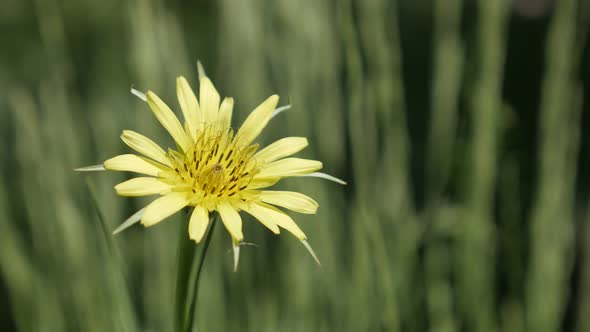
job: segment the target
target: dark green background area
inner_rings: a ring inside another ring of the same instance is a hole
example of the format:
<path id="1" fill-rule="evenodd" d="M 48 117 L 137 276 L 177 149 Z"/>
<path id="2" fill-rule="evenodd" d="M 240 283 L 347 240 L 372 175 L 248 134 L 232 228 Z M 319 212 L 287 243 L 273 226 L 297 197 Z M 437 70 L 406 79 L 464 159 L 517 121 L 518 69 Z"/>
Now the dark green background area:
<path id="1" fill-rule="evenodd" d="M 304 230 L 323 264 L 319 269 L 301 244 L 285 230 L 277 237 L 253 219 L 244 215 L 245 241 L 256 245 L 242 247 L 239 272 L 233 274 L 230 237 L 218 226 L 203 271 L 196 321 L 200 331 L 536 331 L 590 331 L 590 42 L 590 2 L 586 0 L 432 0 L 428 1 L 342 0 L 125 1 L 3 0 L 0 4 L 0 306 L 0 331 L 171 331 L 173 326 L 178 234 L 189 222 L 183 212 L 147 230 L 138 225 L 112 238 L 102 227 L 95 208 L 103 214 L 110 231 L 150 200 L 117 196 L 112 187 L 131 175 L 116 173 L 75 174 L 73 168 L 99 163 L 112 156 L 130 151 L 118 138 L 124 128 L 139 131 L 165 146 L 173 144 L 145 104 L 129 93 L 129 87 L 155 91 L 176 111 L 175 78 L 182 74 L 198 89 L 196 63 L 199 58 L 221 95 L 236 98 L 233 124 L 236 128 L 256 105 L 275 92 L 281 96 L 281 105 L 292 103 L 292 109 L 273 119 L 258 142 L 264 145 L 285 136 L 307 136 L 311 145 L 300 155 L 324 161 L 324 171 L 347 181 L 347 186 L 310 178 L 285 179 L 278 187 L 307 193 L 321 204 L 317 216 L 290 214 Z M 89 187 L 95 192 L 98 207 L 93 203 Z"/>

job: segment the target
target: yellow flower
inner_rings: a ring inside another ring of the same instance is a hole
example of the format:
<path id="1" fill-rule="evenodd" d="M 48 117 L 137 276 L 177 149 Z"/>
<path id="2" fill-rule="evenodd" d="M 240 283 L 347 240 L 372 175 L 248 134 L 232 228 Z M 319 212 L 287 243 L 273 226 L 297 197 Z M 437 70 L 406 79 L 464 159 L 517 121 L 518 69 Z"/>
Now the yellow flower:
<path id="1" fill-rule="evenodd" d="M 298 176 L 314 176 L 344 183 L 340 180 L 318 171 L 323 167 L 320 161 L 290 157 L 309 145 L 305 137 L 289 137 L 281 139 L 260 150 L 255 140 L 273 116 L 285 108 L 276 109 L 279 98 L 276 94 L 263 101 L 247 118 L 237 132 L 232 131 L 231 122 L 234 100 L 228 97 L 220 102 L 220 96 L 210 80 L 204 75 L 200 80 L 200 95 L 198 101 L 185 77 L 177 77 L 177 95 L 185 121 L 183 125 L 168 106 L 153 92 L 142 93 L 132 89 L 138 97 L 147 102 L 156 118 L 176 142 L 177 148 L 166 151 L 147 137 L 130 130 L 124 130 L 121 136 L 123 142 L 139 154 L 124 154 L 106 160 L 103 164 L 77 169 L 81 171 L 111 170 L 132 172 L 145 175 L 115 185 L 116 192 L 123 196 L 138 196 L 161 195 L 126 221 L 113 233 L 117 233 L 139 221 L 146 227 L 154 225 L 186 207 L 192 207 L 188 230 L 189 237 L 198 243 L 202 240 L 210 221 L 210 213 L 217 211 L 233 241 L 236 265 L 239 252 L 239 244 L 244 238 L 239 211 L 244 211 L 253 216 L 274 233 L 279 234 L 279 228 L 285 228 L 301 241 L 317 261 L 316 257 L 306 240 L 306 236 L 291 217 L 275 206 L 301 213 L 316 214 L 318 203 L 311 198 L 299 192 L 265 190 L 283 178 Z"/>

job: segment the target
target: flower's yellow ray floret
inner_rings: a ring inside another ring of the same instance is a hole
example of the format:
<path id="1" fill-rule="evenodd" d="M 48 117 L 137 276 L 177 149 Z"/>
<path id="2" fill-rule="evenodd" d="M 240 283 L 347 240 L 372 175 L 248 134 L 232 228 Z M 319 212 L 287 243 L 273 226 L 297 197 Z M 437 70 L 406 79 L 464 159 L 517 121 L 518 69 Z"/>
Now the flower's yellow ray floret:
<path id="1" fill-rule="evenodd" d="M 195 136 L 197 130 L 201 128 L 203 121 L 201 112 L 198 101 L 186 79 L 181 76 L 177 78 L 177 95 L 185 121 L 189 129 L 190 136 L 195 140 Z"/>
<path id="2" fill-rule="evenodd" d="M 279 227 L 277 225 L 274 221 L 272 215 L 269 215 L 267 210 L 261 208 L 257 205 L 253 204 L 243 209 L 250 214 L 258 220 L 265 226 L 273 232 L 273 233 L 278 234 L 280 233 Z"/>
<path id="3" fill-rule="evenodd" d="M 161 195 L 170 192 L 173 186 L 160 180 L 156 178 L 148 177 L 137 177 L 121 183 L 115 186 L 115 189 L 119 195 L 126 196 L 143 196 L 159 194 Z"/>
<path id="4" fill-rule="evenodd" d="M 158 174 L 162 172 L 162 169 L 157 166 L 153 163 L 144 158 L 131 154 L 127 154 L 114 157 L 104 162 L 104 166 L 106 170 L 121 171 L 125 171 L 132 172 L 154 176 L 158 176 Z"/>
<path id="5" fill-rule="evenodd" d="M 130 130 L 124 130 L 121 136 L 121 138 L 129 147 L 142 154 L 162 164 L 170 167 L 171 165 L 167 156 L 164 150 L 158 145 L 148 138 L 140 134 Z"/>
<path id="6" fill-rule="evenodd" d="M 206 208 L 201 206 L 195 206 L 190 218 L 189 225 L 189 237 L 198 243 L 200 242 L 204 235 L 206 230 L 209 223 L 209 214 Z"/>
<path id="7" fill-rule="evenodd" d="M 200 81 L 200 103 L 201 109 L 203 116 L 203 124 L 210 124 L 214 123 L 217 119 L 218 109 L 219 111 L 220 98 L 219 94 L 213 85 L 211 81 L 207 77 L 203 77 Z"/>
<path id="8" fill-rule="evenodd" d="M 117 232 L 139 221 L 146 227 L 154 225 L 185 207 L 193 207 L 188 226 L 189 237 L 199 243 L 207 230 L 211 213 L 217 210 L 225 227 L 231 236 L 237 265 L 239 245 L 243 239 L 242 222 L 239 212 L 243 210 L 257 219 L 274 233 L 279 234 L 281 227 L 287 230 L 304 243 L 309 250 L 305 235 L 292 218 L 274 206 L 282 207 L 300 213 L 315 214 L 319 206 L 312 198 L 297 192 L 264 190 L 286 177 L 325 174 L 316 172 L 323 167 L 320 161 L 290 157 L 309 145 L 305 137 L 289 137 L 281 139 L 260 150 L 254 142 L 272 117 L 279 100 L 277 95 L 271 96 L 253 110 L 236 133 L 231 127 L 234 99 L 227 97 L 221 102 L 220 95 L 207 77 L 203 76 L 200 80 L 199 101 L 184 76 L 177 78 L 177 95 L 184 120 L 184 125 L 166 104 L 153 92 L 148 91 L 142 99 L 146 101 L 157 119 L 173 138 L 179 148 L 165 150 L 148 138 L 134 131 L 124 130 L 121 139 L 130 147 L 143 156 L 127 154 L 114 157 L 104 162 L 104 169 L 140 173 L 148 176 L 130 179 L 115 186 L 117 193 L 124 196 L 144 196 L 157 194 L 161 196 L 126 221 Z M 97 166 L 80 170 L 101 170 Z"/>
<path id="9" fill-rule="evenodd" d="M 250 182 L 248 186 L 248 189 L 253 189 L 266 188 L 272 186 L 278 182 L 281 178 L 279 177 L 254 177 Z"/>
<path id="10" fill-rule="evenodd" d="M 274 224 L 287 230 L 300 240 L 304 240 L 307 238 L 303 232 L 289 216 L 283 212 L 267 204 L 263 203 L 253 203 L 247 208 L 245 210 L 253 215 L 260 220 L 265 220 L 264 224 Z"/>
<path id="11" fill-rule="evenodd" d="M 294 176 L 313 172 L 322 168 L 322 164 L 320 161 L 303 159 L 297 158 L 287 158 L 276 161 L 264 166 L 260 173 L 260 177 L 270 177 L 274 176 L 283 177 Z"/>
<path id="12" fill-rule="evenodd" d="M 235 208 L 230 205 L 227 201 L 222 201 L 218 204 L 217 209 L 221 217 L 222 221 L 226 228 L 229 232 L 234 240 L 239 242 L 243 240 L 242 225 L 242 221 L 240 216 Z"/>
<path id="13" fill-rule="evenodd" d="M 221 130 L 222 129 L 229 129 L 231 126 L 231 121 L 234 102 L 233 98 L 229 97 L 228 97 L 223 100 L 223 101 L 220 106 L 217 123 L 218 121 Z"/>
<path id="14" fill-rule="evenodd" d="M 286 208 L 293 211 L 305 214 L 315 214 L 319 206 L 317 202 L 308 196 L 301 193 L 288 191 L 263 191 L 257 196 L 261 201 Z"/>
<path id="15" fill-rule="evenodd" d="M 150 91 L 146 92 L 147 101 L 155 116 L 162 125 L 170 134 L 183 151 L 186 151 L 191 145 L 191 141 L 184 130 L 178 119 L 171 110 L 157 95 Z"/>
<path id="16" fill-rule="evenodd" d="M 256 154 L 255 158 L 266 163 L 272 162 L 282 158 L 290 156 L 302 150 L 308 146 L 308 142 L 306 138 L 302 137 L 288 137 L 279 140 L 271 144 Z"/>
<path id="17" fill-rule="evenodd" d="M 271 117 L 273 111 L 277 106 L 279 98 L 277 95 L 272 95 L 254 110 L 246 119 L 240 128 L 236 136 L 240 143 L 245 145 L 250 143 L 257 137 L 267 124 Z"/>
<path id="18" fill-rule="evenodd" d="M 182 192 L 174 192 L 158 198 L 147 206 L 142 216 L 141 221 L 142 224 L 147 227 L 152 226 L 187 206 L 189 202 L 187 198 L 187 194 Z"/>

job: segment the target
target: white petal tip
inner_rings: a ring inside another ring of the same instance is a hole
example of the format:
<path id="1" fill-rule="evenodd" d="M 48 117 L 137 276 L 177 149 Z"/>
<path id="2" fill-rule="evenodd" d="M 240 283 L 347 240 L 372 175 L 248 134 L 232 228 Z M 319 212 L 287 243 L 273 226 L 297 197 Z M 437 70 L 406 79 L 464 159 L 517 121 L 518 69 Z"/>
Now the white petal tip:
<path id="1" fill-rule="evenodd" d="M 316 254 L 312 248 L 307 241 L 308 240 L 301 240 L 301 242 L 305 247 L 313 258 L 317 264 L 317 265 L 321 267 L 321 264 Z"/>
<path id="2" fill-rule="evenodd" d="M 239 242 L 233 241 L 232 242 L 234 258 L 233 272 L 237 272 L 238 268 L 239 258 L 240 249 L 240 245 Z"/>
<path id="3" fill-rule="evenodd" d="M 315 172 L 311 173 L 302 175 L 299 176 L 310 177 L 315 177 L 324 179 L 335 182 L 342 185 L 347 185 L 347 182 L 328 174 L 320 172 Z"/>
<path id="4" fill-rule="evenodd" d="M 99 165 L 94 165 L 90 166 L 82 167 L 74 169 L 74 171 L 83 172 L 103 171 L 107 170 L 105 169 L 103 164 L 97 164 Z"/>
<path id="5" fill-rule="evenodd" d="M 291 104 L 287 105 L 277 108 L 273 111 L 271 115 L 271 119 L 278 115 L 279 114 L 287 110 L 291 109 Z"/>
<path id="6" fill-rule="evenodd" d="M 206 73 L 200 61 L 198 59 L 197 62 L 197 67 L 199 81 L 202 77 L 206 77 Z"/>
<path id="7" fill-rule="evenodd" d="M 145 94 L 137 90 L 132 87 L 131 86 L 130 92 L 134 95 L 138 97 L 140 99 L 145 102 L 147 102 L 147 98 Z"/>
<path id="8" fill-rule="evenodd" d="M 112 232 L 113 235 L 116 235 L 138 222 L 139 222 L 145 210 L 145 208 L 140 210 L 134 214 L 130 217 Z"/>

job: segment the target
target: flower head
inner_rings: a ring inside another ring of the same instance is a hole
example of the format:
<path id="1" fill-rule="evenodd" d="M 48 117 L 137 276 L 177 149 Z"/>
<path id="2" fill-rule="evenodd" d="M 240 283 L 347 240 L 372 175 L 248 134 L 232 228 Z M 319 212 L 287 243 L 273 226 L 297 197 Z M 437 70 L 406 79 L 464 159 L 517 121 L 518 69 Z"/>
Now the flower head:
<path id="1" fill-rule="evenodd" d="M 115 231 L 115 234 L 139 221 L 146 227 L 154 225 L 186 207 L 192 207 L 188 231 L 189 237 L 198 243 L 202 240 L 210 220 L 210 214 L 217 210 L 233 241 L 235 253 L 244 238 L 239 211 L 244 211 L 253 216 L 274 233 L 279 234 L 281 228 L 286 229 L 303 242 L 313 256 L 317 259 L 306 241 L 306 236 L 290 216 L 280 210 L 277 206 L 301 213 L 315 214 L 318 208 L 317 202 L 300 192 L 265 190 L 283 178 L 297 176 L 315 176 L 340 181 L 326 174 L 315 172 L 323 167 L 320 161 L 290 157 L 308 146 L 307 138 L 300 137 L 289 137 L 281 139 L 261 149 L 255 140 L 276 112 L 279 98 L 276 94 L 269 97 L 251 112 L 237 132 L 230 128 L 234 101 L 229 97 L 221 101 L 218 93 L 208 77 L 204 76 L 200 79 L 200 95 L 198 100 L 184 77 L 177 77 L 177 94 L 184 119 L 184 126 L 169 107 L 153 92 L 142 93 L 135 90 L 131 91 L 147 102 L 154 115 L 175 141 L 177 147 L 166 151 L 150 139 L 134 131 L 124 130 L 121 136 L 123 142 L 139 154 L 123 154 L 107 160 L 101 165 L 78 169 L 82 171 L 97 170 L 125 171 L 143 174 L 114 186 L 116 191 L 121 196 L 137 196 L 160 195 L 157 199 L 132 216 Z"/>

